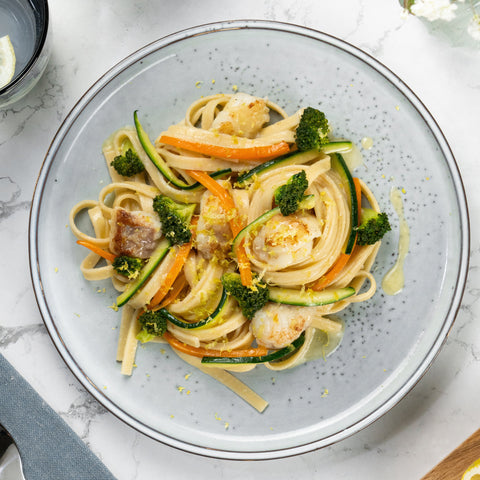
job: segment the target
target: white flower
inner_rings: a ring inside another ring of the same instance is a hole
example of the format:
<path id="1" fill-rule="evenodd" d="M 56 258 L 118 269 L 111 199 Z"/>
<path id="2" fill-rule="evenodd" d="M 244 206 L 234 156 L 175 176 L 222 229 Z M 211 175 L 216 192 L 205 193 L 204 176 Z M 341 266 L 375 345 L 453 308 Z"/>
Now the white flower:
<path id="1" fill-rule="evenodd" d="M 411 13 L 417 16 L 425 17 L 430 21 L 441 19 L 442 20 L 451 21 L 455 16 L 456 5 L 449 0 L 416 0 L 410 9 Z"/>
<path id="2" fill-rule="evenodd" d="M 474 39 L 479 40 L 480 40 L 480 15 L 476 14 L 471 18 L 471 19 L 468 25 L 467 31 Z"/>

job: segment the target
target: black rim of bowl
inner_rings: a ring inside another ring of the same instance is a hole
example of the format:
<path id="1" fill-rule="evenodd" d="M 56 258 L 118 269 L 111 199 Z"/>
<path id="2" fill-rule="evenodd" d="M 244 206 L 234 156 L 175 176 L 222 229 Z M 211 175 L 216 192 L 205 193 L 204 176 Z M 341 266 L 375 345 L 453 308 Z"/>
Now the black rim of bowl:
<path id="1" fill-rule="evenodd" d="M 36 33 L 37 31 L 35 46 L 33 54 L 27 64 L 23 69 L 12 81 L 2 88 L 0 90 L 0 95 L 4 94 L 11 90 L 25 78 L 33 67 L 40 56 L 46 42 L 49 23 L 49 15 L 48 0 L 29 0 L 28 2 L 32 9 L 35 17 Z"/>

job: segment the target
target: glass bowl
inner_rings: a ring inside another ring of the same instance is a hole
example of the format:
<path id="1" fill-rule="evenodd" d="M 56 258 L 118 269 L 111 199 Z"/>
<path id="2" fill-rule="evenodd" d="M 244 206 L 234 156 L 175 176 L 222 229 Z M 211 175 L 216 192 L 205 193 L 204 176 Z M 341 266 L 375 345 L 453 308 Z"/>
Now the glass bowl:
<path id="1" fill-rule="evenodd" d="M 0 89 L 0 109 L 10 105 L 22 98 L 35 86 L 45 70 L 50 56 L 49 31 L 49 12 L 47 0 L 0 0 L 0 36 L 9 35 L 15 51 L 16 59 L 15 73 L 11 81 Z"/>
<path id="2" fill-rule="evenodd" d="M 390 70 L 356 47 L 324 33 L 288 24 L 262 21 L 234 21 L 196 27 L 165 37 L 135 52 L 104 75 L 77 103 L 55 136 L 42 166 L 32 204 L 29 237 L 31 274 L 39 307 L 53 342 L 66 363 L 87 390 L 111 412 L 137 430 L 161 442 L 194 453 L 229 459 L 267 459 L 302 453 L 337 442 L 367 426 L 394 406 L 423 375 L 443 344 L 460 305 L 467 272 L 469 241 L 467 206 L 461 178 L 450 148 L 434 119 L 413 92 Z M 95 199 L 109 178 L 101 150 L 102 142 L 120 127 L 133 124 L 133 112 L 137 109 L 144 127 L 153 137 L 183 116 L 188 105 L 202 95 L 237 90 L 268 97 L 291 113 L 303 106 L 320 104 L 337 134 L 360 145 L 365 137 L 373 139 L 373 147 L 362 151 L 364 160 L 355 173 L 367 182 L 392 221 L 392 230 L 385 238 L 372 272 L 380 287 L 372 299 L 341 313 L 347 327 L 343 341 L 332 356 L 287 371 L 273 372 L 262 367 L 238 376 L 271 404 L 261 415 L 216 381 L 187 365 L 163 345 L 147 344 L 139 348 L 132 377 L 123 377 L 115 360 L 120 314 L 112 309 L 116 294 L 109 282 L 86 282 L 78 267 L 84 255 L 67 225 L 70 208 L 82 199 Z M 405 261 L 405 286 L 399 294 L 390 296 L 381 291 L 380 282 L 398 255 L 399 220 L 389 199 L 392 186 L 402 192 L 404 214 L 410 229 L 410 249 Z"/>

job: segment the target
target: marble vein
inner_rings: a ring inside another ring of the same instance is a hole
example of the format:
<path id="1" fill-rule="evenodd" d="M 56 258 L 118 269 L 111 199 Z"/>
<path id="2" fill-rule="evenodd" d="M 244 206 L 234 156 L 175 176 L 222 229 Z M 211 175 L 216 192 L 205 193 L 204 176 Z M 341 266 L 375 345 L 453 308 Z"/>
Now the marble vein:
<path id="1" fill-rule="evenodd" d="M 45 327 L 43 323 L 39 323 L 18 327 L 5 327 L 0 325 L 0 348 L 4 349 L 14 344 L 28 336 L 33 336 L 38 334 L 45 335 L 47 334 Z"/>

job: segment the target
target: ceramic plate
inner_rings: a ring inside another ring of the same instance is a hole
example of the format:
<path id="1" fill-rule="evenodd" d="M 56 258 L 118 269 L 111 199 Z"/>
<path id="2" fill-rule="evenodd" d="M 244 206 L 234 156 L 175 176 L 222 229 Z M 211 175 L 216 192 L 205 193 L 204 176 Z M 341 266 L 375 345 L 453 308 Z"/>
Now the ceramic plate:
<path id="1" fill-rule="evenodd" d="M 466 276 L 469 238 L 466 200 L 457 166 L 443 134 L 423 104 L 399 78 L 367 54 L 342 41 L 322 33 L 291 25 L 259 21 L 236 21 L 192 28 L 156 41 L 128 57 L 103 76 L 77 103 L 55 136 L 41 170 L 32 205 L 29 239 L 32 279 L 39 307 L 54 344 L 72 372 L 101 404 L 132 427 L 157 440 L 187 451 L 221 458 L 242 459 L 274 458 L 306 452 L 346 438 L 384 414 L 410 390 L 430 365 L 446 337 L 458 310 Z M 362 151 L 365 162 L 354 171 L 370 185 L 384 210 L 391 216 L 393 230 L 386 235 L 373 271 L 380 287 L 373 299 L 342 312 L 347 333 L 337 351 L 327 359 L 306 364 L 290 371 L 273 372 L 261 367 L 240 376 L 242 380 L 271 403 L 261 415 L 220 384 L 182 362 L 167 346 L 148 344 L 139 348 L 132 377 L 123 377 L 115 360 L 120 314 L 111 308 L 117 296 L 109 282 L 86 282 L 78 269 L 84 254 L 67 226 L 69 210 L 78 200 L 96 197 L 109 178 L 101 152 L 102 142 L 119 127 L 132 124 L 134 110 L 139 110 L 145 129 L 153 136 L 182 117 L 188 105 L 200 96 L 237 90 L 268 97 L 291 113 L 306 105 L 319 106 L 327 115 L 336 133 L 360 145 L 364 136 L 373 139 L 372 149 Z M 405 288 L 396 296 L 385 295 L 379 283 L 395 261 L 398 252 L 399 220 L 389 198 L 392 187 L 400 190 L 411 237 L 409 252 L 405 262 Z"/>

